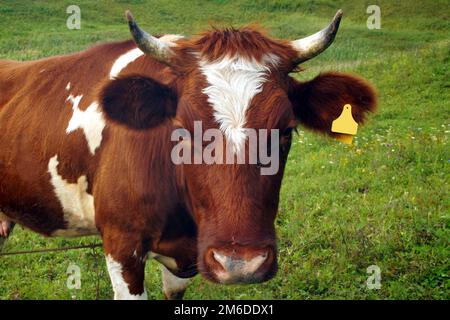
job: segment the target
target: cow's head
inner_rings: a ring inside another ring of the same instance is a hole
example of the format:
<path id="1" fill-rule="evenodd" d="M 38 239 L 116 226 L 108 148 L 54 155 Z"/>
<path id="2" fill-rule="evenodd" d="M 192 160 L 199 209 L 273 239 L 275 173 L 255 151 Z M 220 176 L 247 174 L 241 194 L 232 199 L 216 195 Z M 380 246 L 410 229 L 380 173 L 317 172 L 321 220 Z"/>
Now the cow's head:
<path id="1" fill-rule="evenodd" d="M 299 83 L 289 75 L 301 63 L 321 53 L 333 42 L 343 13 L 339 10 L 330 25 L 314 35 L 295 41 L 275 40 L 254 28 L 212 30 L 193 39 L 158 39 L 141 30 L 128 12 L 127 16 L 132 34 L 139 48 L 149 56 L 166 65 L 173 79 L 170 84 L 163 84 L 151 79 L 135 76 L 115 79 L 104 92 L 104 109 L 111 118 L 126 121 L 137 130 L 146 130 L 170 118 L 174 129 L 183 129 L 185 134 L 181 139 L 193 154 L 204 154 L 205 148 L 210 142 L 200 139 L 200 148 L 195 143 L 195 123 L 201 123 L 202 135 L 208 129 L 219 129 L 220 135 L 208 139 L 216 142 L 214 154 L 216 162 L 185 163 L 181 166 L 187 204 L 198 227 L 198 263 L 200 272 L 209 279 L 223 283 L 244 283 L 265 281 L 274 276 L 277 268 L 277 260 L 274 221 L 278 207 L 281 182 L 292 138 L 292 131 L 299 125 L 330 135 L 331 122 L 339 116 L 345 104 L 351 104 L 354 119 L 359 123 L 363 123 L 366 112 L 374 110 L 376 103 L 374 91 L 363 79 L 348 74 L 324 73 L 309 82 Z M 278 165 L 261 161 L 258 151 L 265 146 L 263 139 L 270 150 L 263 150 L 272 157 L 277 156 Z M 251 144 L 247 129 L 257 129 L 256 146 Z M 216 159 L 224 160 L 230 151 L 235 162 L 222 164 Z M 117 90 L 116 85 L 129 81 L 129 91 Z M 263 175 L 262 170 L 269 166 L 276 169 Z M 244 156 L 244 163 L 235 163 L 238 156 Z M 261 129 L 266 129 L 268 134 L 258 135 Z M 120 101 L 117 105 L 110 101 Z M 133 96 L 127 98 L 121 94 Z"/>

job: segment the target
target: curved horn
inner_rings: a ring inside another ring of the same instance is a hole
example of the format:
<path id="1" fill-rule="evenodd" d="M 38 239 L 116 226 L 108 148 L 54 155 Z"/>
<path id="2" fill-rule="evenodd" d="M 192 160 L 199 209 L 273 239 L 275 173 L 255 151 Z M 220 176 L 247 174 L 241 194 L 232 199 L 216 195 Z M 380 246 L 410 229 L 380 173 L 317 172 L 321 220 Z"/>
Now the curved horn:
<path id="1" fill-rule="evenodd" d="M 291 45 L 298 51 L 298 58 L 294 61 L 298 64 L 302 62 L 306 61 L 316 56 L 322 52 L 331 45 L 333 41 L 338 30 L 341 19 L 343 14 L 342 10 L 338 10 L 330 24 L 326 27 L 320 31 L 312 35 L 302 39 L 291 41 Z"/>
<path id="2" fill-rule="evenodd" d="M 170 48 L 170 42 L 165 42 L 147 33 L 138 26 L 131 12 L 127 10 L 126 15 L 131 33 L 136 44 L 144 53 L 153 58 L 165 64 L 170 65 L 171 56 L 174 54 Z"/>

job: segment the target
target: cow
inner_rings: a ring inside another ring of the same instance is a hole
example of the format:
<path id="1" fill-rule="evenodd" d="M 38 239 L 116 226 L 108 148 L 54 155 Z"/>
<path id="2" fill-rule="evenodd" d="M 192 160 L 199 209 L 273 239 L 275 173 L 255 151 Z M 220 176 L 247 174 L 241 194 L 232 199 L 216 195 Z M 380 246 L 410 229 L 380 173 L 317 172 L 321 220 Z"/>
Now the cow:
<path id="1" fill-rule="evenodd" d="M 144 272 L 146 260 L 152 258 L 161 263 L 164 296 L 168 299 L 182 298 L 190 279 L 198 273 L 210 281 L 223 284 L 258 283 L 272 279 L 277 271 L 277 250 L 274 223 L 278 209 L 280 188 L 294 130 L 299 126 L 333 137 L 330 123 L 340 115 L 344 104 L 351 104 L 353 117 L 360 125 L 377 106 L 376 89 L 361 77 L 347 73 L 325 72 L 309 81 L 299 82 L 289 74 L 300 70 L 300 64 L 316 56 L 329 47 L 335 38 L 342 16 L 340 9 L 329 25 L 315 34 L 298 40 L 281 40 L 270 37 L 258 27 L 214 28 L 192 37 L 173 35 L 153 36 L 139 27 L 131 13 L 125 12 L 133 40 L 96 45 L 82 52 L 25 62 L 0 60 L 0 233 L 5 239 L 15 223 L 48 237 L 72 237 L 100 235 L 115 299 L 146 299 Z M 220 130 L 225 147 L 248 156 L 246 129 L 271 130 L 279 131 L 275 152 L 279 159 L 279 168 L 274 175 L 261 175 L 262 163 L 173 163 L 173 148 L 181 141 L 193 153 L 197 152 L 188 138 L 174 141 L 173 134 L 177 129 L 192 134 L 195 122 L 201 122 L 203 128 Z"/>

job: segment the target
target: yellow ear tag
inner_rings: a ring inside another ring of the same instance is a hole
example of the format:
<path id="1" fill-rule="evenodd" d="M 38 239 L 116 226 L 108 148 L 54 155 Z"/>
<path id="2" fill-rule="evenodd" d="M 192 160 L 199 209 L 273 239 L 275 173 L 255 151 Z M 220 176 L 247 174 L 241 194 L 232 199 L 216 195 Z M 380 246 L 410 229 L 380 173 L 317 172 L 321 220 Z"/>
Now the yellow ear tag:
<path id="1" fill-rule="evenodd" d="M 341 115 L 335 120 L 332 123 L 331 131 L 338 134 L 335 136 L 336 140 L 337 140 L 350 145 L 352 142 L 353 136 L 357 134 L 358 123 L 353 119 L 352 114 L 352 108 L 350 104 L 346 104 L 343 108 Z"/>

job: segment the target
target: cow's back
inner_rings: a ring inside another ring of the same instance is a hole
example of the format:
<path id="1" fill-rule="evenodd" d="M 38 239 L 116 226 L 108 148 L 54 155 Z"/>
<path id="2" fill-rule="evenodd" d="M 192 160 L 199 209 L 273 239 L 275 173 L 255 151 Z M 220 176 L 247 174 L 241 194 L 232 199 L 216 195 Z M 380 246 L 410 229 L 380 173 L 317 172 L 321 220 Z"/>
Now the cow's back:
<path id="1" fill-rule="evenodd" d="M 129 41 L 98 46 L 76 54 L 55 57 L 29 62 L 0 60 L 0 211 L 5 212 L 7 216 L 36 231 L 46 235 L 55 234 L 55 230 L 59 230 L 71 225 L 77 226 L 68 235 L 89 234 L 95 232 L 92 190 L 97 165 L 101 155 L 103 131 L 106 125 L 98 104 L 97 94 L 101 85 L 124 70 L 128 64 L 142 56 L 142 52 L 137 51 L 133 42 Z"/>
<path id="2" fill-rule="evenodd" d="M 14 81 L 14 80 L 18 75 L 19 66 L 22 64 L 19 62 L 8 60 L 0 60 L 0 110 L 7 102 L 11 97 L 18 89 L 18 82 Z"/>

